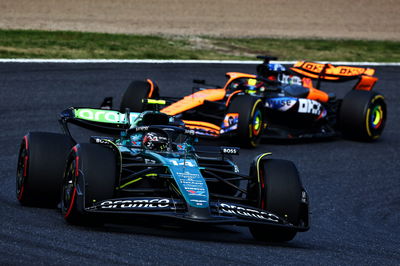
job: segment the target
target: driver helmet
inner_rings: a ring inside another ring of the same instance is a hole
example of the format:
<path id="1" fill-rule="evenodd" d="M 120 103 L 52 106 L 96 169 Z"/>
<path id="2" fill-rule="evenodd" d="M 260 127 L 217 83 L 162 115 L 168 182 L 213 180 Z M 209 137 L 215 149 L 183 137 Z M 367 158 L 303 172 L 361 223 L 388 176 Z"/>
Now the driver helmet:
<path id="1" fill-rule="evenodd" d="M 270 71 L 277 72 L 281 72 L 286 70 L 286 68 L 281 64 L 274 64 L 270 63 L 269 65 L 268 63 L 268 67 Z"/>
<path id="2" fill-rule="evenodd" d="M 257 67 L 257 68 L 258 75 L 260 75 L 266 78 L 268 78 L 274 80 L 277 75 L 282 72 L 286 71 L 286 68 L 281 64 L 270 63 L 266 64 L 262 64 Z"/>
<path id="3" fill-rule="evenodd" d="M 254 90 L 256 89 L 257 79 L 251 78 L 239 78 L 241 79 L 234 80 L 231 85 L 230 87 L 234 89 L 235 90 L 241 89 L 242 90 Z"/>
<path id="4" fill-rule="evenodd" d="M 162 134 L 155 132 L 149 132 L 144 135 L 142 143 L 143 143 L 143 147 L 146 149 L 154 151 L 167 151 L 168 145 L 168 138 Z"/>

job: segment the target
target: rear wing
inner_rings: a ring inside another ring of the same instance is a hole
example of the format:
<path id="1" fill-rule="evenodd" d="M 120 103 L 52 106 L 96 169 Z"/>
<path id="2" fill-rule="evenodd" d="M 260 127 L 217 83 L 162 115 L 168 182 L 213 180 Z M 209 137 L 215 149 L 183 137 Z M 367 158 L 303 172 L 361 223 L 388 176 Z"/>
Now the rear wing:
<path id="1" fill-rule="evenodd" d="M 69 123 L 77 125 L 81 127 L 100 132 L 111 133 L 115 133 L 139 126 L 162 125 L 173 125 L 177 126 L 183 124 L 183 123 L 163 113 L 156 111 L 144 111 L 140 113 L 136 112 L 122 112 L 115 110 L 110 110 L 91 108 L 71 107 L 61 112 L 59 120 L 65 132 L 70 135 L 67 124 Z M 161 103 L 157 100 L 157 104 Z"/>
<path id="2" fill-rule="evenodd" d="M 114 110 L 108 110 L 92 108 L 79 108 L 71 107 L 61 112 L 60 117 L 60 122 L 65 130 L 65 131 L 69 132 L 67 125 L 67 123 L 71 123 L 89 129 L 102 132 L 112 132 L 121 131 L 129 129 L 130 125 L 136 122 L 141 113 L 130 112 L 128 116 L 127 114 Z"/>
<path id="3" fill-rule="evenodd" d="M 317 89 L 321 80 L 330 81 L 339 81 L 359 80 L 353 89 L 360 90 L 371 90 L 378 78 L 374 77 L 375 70 L 371 68 L 364 68 L 348 66 L 335 66 L 331 64 L 325 64 L 312 62 L 302 61 L 298 61 L 290 69 L 294 72 L 300 75 L 313 79 L 317 79 Z"/>

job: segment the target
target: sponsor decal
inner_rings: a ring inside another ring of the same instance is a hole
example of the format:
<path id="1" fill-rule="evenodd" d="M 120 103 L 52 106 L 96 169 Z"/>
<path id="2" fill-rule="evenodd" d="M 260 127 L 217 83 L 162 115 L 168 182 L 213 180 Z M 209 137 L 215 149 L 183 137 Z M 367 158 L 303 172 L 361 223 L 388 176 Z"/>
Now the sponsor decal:
<path id="1" fill-rule="evenodd" d="M 238 123 L 239 115 L 238 113 L 228 113 L 225 117 L 224 121 L 224 125 L 229 127 L 237 124 Z"/>
<path id="2" fill-rule="evenodd" d="M 197 202 L 199 204 L 203 204 L 208 202 L 204 200 L 194 199 L 189 200 L 192 202 Z"/>
<path id="3" fill-rule="evenodd" d="M 203 182 L 194 180 L 195 179 L 180 179 L 179 182 L 187 192 L 191 195 L 206 197 L 206 189 L 203 184 Z"/>
<path id="4" fill-rule="evenodd" d="M 279 82 L 283 84 L 287 84 L 291 85 L 294 84 L 298 85 L 302 85 L 302 81 L 300 77 L 291 75 L 280 74 L 277 78 Z"/>
<path id="5" fill-rule="evenodd" d="M 351 76 L 360 75 L 364 73 L 365 72 L 364 69 L 360 68 L 356 68 L 352 67 L 340 66 L 342 67 L 336 67 L 339 73 L 339 75 L 347 76 Z"/>
<path id="6" fill-rule="evenodd" d="M 90 139 L 91 144 L 92 143 L 101 144 L 109 144 L 114 141 L 114 139 L 109 137 L 98 137 L 94 136 L 90 137 Z"/>
<path id="7" fill-rule="evenodd" d="M 221 134 L 224 133 L 235 130 L 237 129 L 239 118 L 239 114 L 237 113 L 227 113 L 224 118 L 223 122 L 222 123 L 220 132 Z"/>
<path id="8" fill-rule="evenodd" d="M 253 218 L 274 222 L 281 222 L 281 219 L 277 216 L 271 213 L 247 207 L 245 207 L 229 204 L 224 203 L 220 203 L 219 206 L 220 207 L 219 212 L 222 213 L 238 216 L 249 218 Z"/>
<path id="9" fill-rule="evenodd" d="M 99 205 L 101 209 L 116 209 L 114 208 L 123 209 L 136 209 L 147 208 L 151 209 L 158 208 L 167 208 L 169 207 L 171 202 L 170 199 L 136 199 L 132 200 L 128 199 L 118 200 L 110 200 L 101 202 Z"/>
<path id="10" fill-rule="evenodd" d="M 301 67 L 315 73 L 321 73 L 326 66 L 325 73 L 329 75 L 353 76 L 361 75 L 361 74 L 365 73 L 370 74 L 369 70 L 368 69 L 346 66 L 334 66 L 329 64 L 327 65 L 323 64 L 319 64 L 308 62 Z"/>
<path id="11" fill-rule="evenodd" d="M 186 134 L 194 136 L 196 134 L 195 130 L 191 129 L 185 129 L 184 134 Z"/>
<path id="12" fill-rule="evenodd" d="M 316 101 L 313 100 L 300 98 L 299 101 L 299 107 L 298 112 L 301 113 L 307 113 L 316 115 L 320 115 L 322 111 L 322 107 L 320 103 Z"/>
<path id="13" fill-rule="evenodd" d="M 176 172 L 176 174 L 179 178 L 178 180 L 177 178 L 178 185 L 191 196 L 203 197 L 208 197 L 207 195 L 207 191 L 208 191 L 205 183 L 202 177 L 199 173 L 191 173 L 187 171 L 185 172 Z M 200 202 L 196 202 L 196 205 L 202 205 L 203 203 L 208 201 L 203 201 L 203 200 Z M 192 199 L 189 200 L 192 201 Z"/>
<path id="14" fill-rule="evenodd" d="M 152 104 L 164 105 L 166 104 L 166 100 L 162 100 L 148 99 L 143 99 L 142 101 L 143 103 Z"/>
<path id="15" fill-rule="evenodd" d="M 240 149 L 235 147 L 221 147 L 221 153 L 226 154 L 239 155 L 239 153 Z"/>
<path id="16" fill-rule="evenodd" d="M 208 202 L 204 200 L 190 199 L 189 201 L 194 205 L 197 207 L 203 207 L 207 206 L 207 204 Z"/>
<path id="17" fill-rule="evenodd" d="M 190 194 L 195 195 L 199 195 L 204 196 L 205 192 L 204 188 L 203 191 L 188 190 L 187 190 Z"/>
<path id="18" fill-rule="evenodd" d="M 319 73 L 322 72 L 323 69 L 325 65 L 324 64 L 320 64 L 310 63 L 306 62 L 308 63 L 305 63 L 302 67 L 305 69 L 315 72 Z"/>
<path id="19" fill-rule="evenodd" d="M 208 190 L 207 185 L 205 181 L 198 168 L 196 160 L 190 159 L 181 159 L 173 158 L 175 159 L 169 158 L 170 163 L 169 168 L 175 180 L 177 185 L 183 196 L 185 200 L 190 206 L 203 208 L 208 206 Z"/>
<path id="20" fill-rule="evenodd" d="M 111 110 L 89 109 L 75 109 L 75 117 L 80 119 L 104 123 L 126 123 L 125 119 L 126 115 L 117 111 Z M 130 113 L 130 121 L 131 123 L 137 119 L 138 115 L 139 114 L 135 113 Z"/>
<path id="21" fill-rule="evenodd" d="M 137 132 L 138 131 L 148 131 L 149 127 L 150 126 L 140 126 L 135 128 Z"/>
<path id="22" fill-rule="evenodd" d="M 146 164 L 156 164 L 156 161 L 152 159 L 145 158 L 144 160 Z"/>
<path id="23" fill-rule="evenodd" d="M 265 107 L 282 111 L 286 111 L 293 107 L 296 104 L 297 100 L 296 98 L 285 97 L 282 97 L 278 98 L 274 98 L 266 100 L 265 105 Z"/>
<path id="24" fill-rule="evenodd" d="M 178 159 L 169 159 L 170 162 L 175 166 L 183 166 L 194 167 L 197 165 L 195 164 L 190 160 Z"/>
<path id="25" fill-rule="evenodd" d="M 130 136 L 130 140 L 133 146 L 136 147 L 141 147 L 142 143 L 143 135 L 142 133 L 138 133 L 134 134 Z"/>

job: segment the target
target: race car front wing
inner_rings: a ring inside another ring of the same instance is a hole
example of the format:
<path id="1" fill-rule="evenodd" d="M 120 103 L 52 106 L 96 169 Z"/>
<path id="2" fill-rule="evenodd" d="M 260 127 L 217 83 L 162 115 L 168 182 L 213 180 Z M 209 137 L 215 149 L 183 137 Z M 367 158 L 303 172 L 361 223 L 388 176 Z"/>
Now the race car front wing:
<path id="1" fill-rule="evenodd" d="M 187 209 L 185 201 L 180 199 L 164 198 L 120 198 L 116 199 L 112 199 L 99 202 L 92 206 L 84 209 L 87 212 L 108 215 L 134 215 L 155 216 L 176 219 L 183 221 L 190 222 L 208 224 L 231 224 L 240 225 L 261 224 L 282 227 L 288 227 L 302 232 L 309 229 L 309 225 L 294 225 L 288 222 L 283 218 L 271 212 L 253 207 L 234 203 L 220 201 L 216 202 L 211 201 L 208 208 L 206 208 L 201 212 L 192 213 Z"/>

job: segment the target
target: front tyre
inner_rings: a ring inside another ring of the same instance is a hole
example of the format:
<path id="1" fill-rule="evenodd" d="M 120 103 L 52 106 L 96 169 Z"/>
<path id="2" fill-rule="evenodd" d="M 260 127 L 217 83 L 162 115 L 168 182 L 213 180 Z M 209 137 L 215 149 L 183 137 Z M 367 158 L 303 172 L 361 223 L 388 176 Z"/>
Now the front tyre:
<path id="1" fill-rule="evenodd" d="M 16 180 L 16 192 L 17 198 L 21 205 L 26 205 L 40 207 L 55 207 L 59 202 L 59 197 L 61 190 L 62 179 L 67 157 L 70 150 L 73 145 L 73 141 L 67 136 L 62 134 L 42 132 L 29 132 L 22 140 L 19 152 Z"/>
<path id="2" fill-rule="evenodd" d="M 91 225 L 95 223 L 95 216 L 86 211 L 86 208 L 91 206 L 103 200 L 112 199 L 114 195 L 117 173 L 117 167 L 116 156 L 112 149 L 98 144 L 91 144 L 85 143 L 74 146 L 68 158 L 67 167 L 66 167 L 63 181 L 61 197 L 61 211 L 66 221 L 71 224 L 84 225 Z"/>
<path id="3" fill-rule="evenodd" d="M 236 131 L 236 135 L 233 141 L 243 147 L 249 147 L 253 148 L 257 146 L 261 138 L 263 131 L 265 127 L 265 123 L 263 103 L 261 99 L 254 96 L 248 95 L 240 95 L 233 98 L 228 108 L 228 113 L 236 113 L 239 115 L 238 122 L 238 126 Z"/>
<path id="4" fill-rule="evenodd" d="M 366 91 L 352 90 L 344 98 L 339 111 L 339 121 L 341 130 L 344 136 L 352 139 L 364 141 L 372 141 L 378 139 L 382 133 L 386 123 L 387 113 L 386 104 L 383 95 L 373 91 Z"/>
<path id="5" fill-rule="evenodd" d="M 308 209 L 305 209 L 302 203 L 302 197 L 304 192 L 297 169 L 294 164 L 290 161 L 274 159 L 264 159 L 265 155 L 260 155 L 252 165 L 250 175 L 257 181 L 249 183 L 248 192 L 249 190 L 248 199 L 256 199 L 258 203 L 258 207 L 279 216 L 294 226 L 308 222 Z M 264 225 L 252 225 L 248 228 L 255 239 L 262 241 L 280 242 L 293 240 L 298 230 L 288 227 L 280 227 Z"/>

